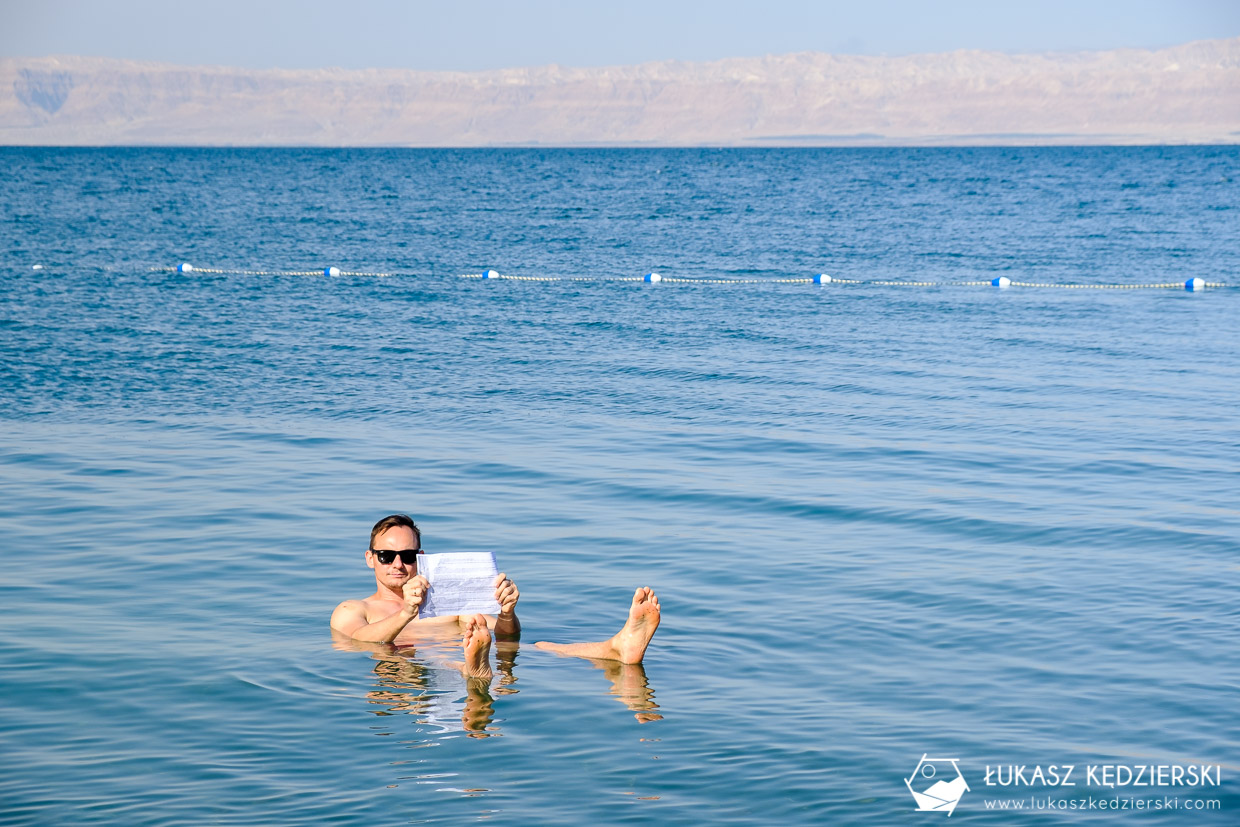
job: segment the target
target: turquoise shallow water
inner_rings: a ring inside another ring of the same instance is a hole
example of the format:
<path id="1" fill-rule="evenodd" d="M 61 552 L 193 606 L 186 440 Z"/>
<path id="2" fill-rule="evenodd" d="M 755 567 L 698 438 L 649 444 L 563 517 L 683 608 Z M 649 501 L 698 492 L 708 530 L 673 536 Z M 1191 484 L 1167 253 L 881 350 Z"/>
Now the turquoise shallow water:
<path id="1" fill-rule="evenodd" d="M 0 150 L 0 287 L 0 686 L 0 821 L 16 824 L 544 823 L 928 823 L 903 784 L 923 754 L 956 756 L 970 785 L 951 822 L 1010 823 L 1016 816 L 986 810 L 988 764 L 1220 764 L 1222 787 L 1170 794 L 1219 801 L 1218 811 L 1023 813 L 1017 823 L 1234 823 L 1240 808 L 1239 662 L 1240 454 L 1238 291 L 1142 291 L 484 282 L 456 278 L 490 266 L 517 275 L 671 275 L 771 279 L 826 271 L 846 278 L 1141 283 L 1187 279 L 1240 283 L 1240 149 L 478 151 Z M 525 640 L 480 714 L 433 647 L 402 654 L 350 651 L 332 644 L 326 620 L 336 602 L 373 589 L 361 557 L 370 524 L 394 509 L 415 514 L 433 551 L 492 550 L 521 587 Z M 639 584 L 658 591 L 666 618 L 642 670 L 619 675 L 533 649 L 531 641 L 610 636 Z M 392 270 L 387 279 L 175 274 L 149 270 L 184 260 L 218 268 Z"/>

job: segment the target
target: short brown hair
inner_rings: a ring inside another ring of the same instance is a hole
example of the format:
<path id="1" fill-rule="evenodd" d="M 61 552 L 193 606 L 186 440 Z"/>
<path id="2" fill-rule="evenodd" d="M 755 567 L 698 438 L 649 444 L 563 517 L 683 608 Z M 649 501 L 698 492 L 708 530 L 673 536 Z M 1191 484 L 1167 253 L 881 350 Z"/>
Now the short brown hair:
<path id="1" fill-rule="evenodd" d="M 420 548 L 421 542 L 420 530 L 409 516 L 404 514 L 392 514 L 381 519 L 373 526 L 370 536 L 370 548 L 372 548 L 377 537 L 389 529 L 400 526 L 406 527 L 412 530 Z"/>

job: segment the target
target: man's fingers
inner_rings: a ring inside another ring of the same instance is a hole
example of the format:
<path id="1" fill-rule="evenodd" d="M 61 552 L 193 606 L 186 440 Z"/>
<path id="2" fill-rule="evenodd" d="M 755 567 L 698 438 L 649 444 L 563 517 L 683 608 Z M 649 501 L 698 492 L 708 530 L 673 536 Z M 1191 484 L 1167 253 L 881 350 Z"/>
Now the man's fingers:
<path id="1" fill-rule="evenodd" d="M 496 590 L 496 601 L 501 604 L 501 607 L 510 608 L 515 605 L 519 597 L 519 592 L 514 584 L 510 583 L 504 587 Z"/>
<path id="2" fill-rule="evenodd" d="M 510 610 L 512 606 L 516 603 L 519 593 L 515 585 L 512 581 L 507 579 L 506 574 L 501 573 L 496 576 L 494 583 L 496 602 L 500 604 L 502 610 Z"/>

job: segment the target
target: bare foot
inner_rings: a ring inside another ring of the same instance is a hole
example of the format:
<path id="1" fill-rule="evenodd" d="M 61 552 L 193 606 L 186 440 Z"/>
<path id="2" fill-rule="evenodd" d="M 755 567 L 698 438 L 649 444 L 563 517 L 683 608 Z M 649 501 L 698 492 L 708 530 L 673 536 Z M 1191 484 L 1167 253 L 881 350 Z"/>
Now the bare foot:
<path id="1" fill-rule="evenodd" d="M 462 673 L 467 677 L 483 678 L 489 681 L 493 676 L 489 660 L 489 654 L 491 646 L 491 635 L 484 616 L 479 613 L 469 620 L 464 633 L 463 649 L 465 662 L 462 666 Z"/>
<path id="2" fill-rule="evenodd" d="M 594 659 L 615 660 L 628 664 L 641 663 L 644 653 L 660 622 L 660 610 L 658 599 L 648 586 L 636 589 L 625 626 L 609 640 L 596 642 L 563 644 L 546 642 L 536 642 L 535 647 L 565 655 Z"/>
<path id="3" fill-rule="evenodd" d="M 660 623 L 660 610 L 658 599 L 650 588 L 644 587 L 636 589 L 630 608 L 628 619 L 622 629 L 613 639 L 613 646 L 619 655 L 616 659 L 627 664 L 636 664 L 642 661 L 644 653 Z"/>

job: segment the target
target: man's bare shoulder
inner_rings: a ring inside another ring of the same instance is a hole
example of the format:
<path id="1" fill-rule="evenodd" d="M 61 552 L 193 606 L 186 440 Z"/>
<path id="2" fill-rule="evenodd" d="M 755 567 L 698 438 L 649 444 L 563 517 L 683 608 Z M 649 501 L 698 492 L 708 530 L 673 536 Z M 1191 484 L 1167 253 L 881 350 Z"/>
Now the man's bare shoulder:
<path id="1" fill-rule="evenodd" d="M 369 622 L 370 608 L 370 601 L 363 598 L 345 600 L 336 607 L 331 616 L 331 626 L 337 629 L 349 631 L 346 627 L 353 626 L 360 620 L 363 626 Z"/>

